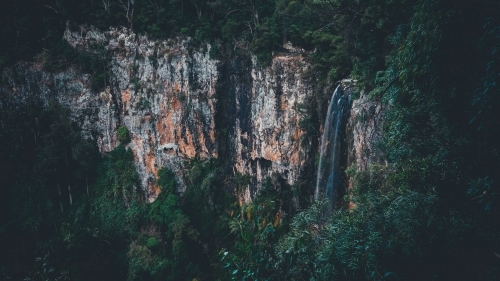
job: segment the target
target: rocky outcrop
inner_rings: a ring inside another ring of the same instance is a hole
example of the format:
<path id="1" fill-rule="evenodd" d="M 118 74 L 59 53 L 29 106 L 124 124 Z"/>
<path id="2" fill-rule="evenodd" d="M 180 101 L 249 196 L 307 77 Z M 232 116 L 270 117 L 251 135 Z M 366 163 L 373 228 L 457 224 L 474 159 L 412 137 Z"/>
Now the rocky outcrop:
<path id="1" fill-rule="evenodd" d="M 238 173 L 253 175 L 251 186 L 258 186 L 263 179 L 273 173 L 277 173 L 286 180 L 288 184 L 293 185 L 299 177 L 300 169 L 309 155 L 307 149 L 300 145 L 304 132 L 300 129 L 299 122 L 302 117 L 297 108 L 308 96 L 312 96 L 312 85 L 303 79 L 301 74 L 309 69 L 310 65 L 303 60 L 301 56 L 290 56 L 282 55 L 274 57 L 270 66 L 263 68 L 258 67 L 256 61 L 252 61 L 252 67 L 250 72 L 252 84 L 246 91 L 236 91 L 236 115 L 233 132 L 230 138 L 234 140 L 234 168 Z M 248 190 L 253 193 L 256 189 Z"/>
<path id="2" fill-rule="evenodd" d="M 382 163 L 385 159 L 382 151 L 377 148 L 377 144 L 382 137 L 382 126 L 384 118 L 385 109 L 381 101 L 377 99 L 371 99 L 365 91 L 361 91 L 359 98 L 353 101 L 347 128 L 348 166 L 354 165 L 357 171 L 369 171 L 370 166 L 374 163 Z"/>
<path id="3" fill-rule="evenodd" d="M 46 104 L 51 98 L 70 108 L 72 118 L 81 128 L 84 136 L 95 140 L 102 154 L 111 151 L 118 145 L 117 130 L 121 125 L 127 127 L 132 141 L 127 145 L 134 153 L 136 166 L 142 186 L 152 201 L 160 192 L 155 184 L 158 169 L 168 167 L 177 174 L 180 185 L 183 190 L 183 164 L 186 159 L 193 158 L 227 157 L 233 171 L 251 175 L 251 182 L 246 192 L 248 200 L 265 177 L 277 172 L 291 185 L 298 180 L 301 166 L 310 154 L 300 143 L 302 132 L 299 125 L 302 114 L 295 109 L 311 93 L 311 83 L 303 79 L 301 73 L 311 67 L 302 57 L 299 51 L 290 47 L 290 52 L 275 56 L 270 66 L 260 67 L 255 60 L 239 58 L 222 62 L 209 57 L 210 45 L 193 48 L 187 37 L 165 40 L 154 40 L 126 29 L 114 29 L 104 32 L 82 27 L 78 32 L 66 31 L 64 37 L 69 44 L 80 51 L 94 52 L 97 47 L 112 57 L 107 68 L 110 75 L 101 91 L 92 91 L 92 77 L 88 74 L 81 73 L 78 68 L 71 68 L 59 73 L 46 72 L 40 63 L 20 63 L 3 71 L 2 76 L 6 84 L 0 91 L 2 103 L 22 102 L 32 97 Z M 222 139 L 227 142 L 226 148 L 220 148 Z"/>

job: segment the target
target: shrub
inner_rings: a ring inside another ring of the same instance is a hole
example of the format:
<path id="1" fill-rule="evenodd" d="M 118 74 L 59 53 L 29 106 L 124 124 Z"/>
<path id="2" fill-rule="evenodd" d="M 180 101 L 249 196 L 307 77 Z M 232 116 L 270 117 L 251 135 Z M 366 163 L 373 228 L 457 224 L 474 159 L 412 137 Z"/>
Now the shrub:
<path id="1" fill-rule="evenodd" d="M 120 142 L 120 143 L 124 144 L 128 144 L 131 140 L 130 138 L 128 129 L 124 126 L 120 126 L 117 131 L 118 138 Z"/>

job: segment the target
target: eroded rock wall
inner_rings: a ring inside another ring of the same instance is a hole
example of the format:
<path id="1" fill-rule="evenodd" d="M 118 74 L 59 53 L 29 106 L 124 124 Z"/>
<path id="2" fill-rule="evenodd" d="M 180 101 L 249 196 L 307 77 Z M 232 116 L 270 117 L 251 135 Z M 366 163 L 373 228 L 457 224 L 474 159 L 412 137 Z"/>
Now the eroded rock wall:
<path id="1" fill-rule="evenodd" d="M 178 175 L 178 180 L 183 188 L 182 174 L 183 160 L 197 156 L 202 158 L 217 157 L 214 114 L 216 107 L 215 87 L 218 77 L 217 67 L 218 62 L 209 58 L 209 46 L 195 50 L 189 50 L 187 40 L 172 40 L 160 41 L 150 40 L 145 36 L 139 36 L 126 29 L 113 29 L 105 33 L 100 33 L 93 31 L 86 32 L 85 37 L 80 34 L 67 31 L 64 38 L 76 49 L 84 49 L 94 43 L 103 44 L 112 55 L 110 66 L 109 90 L 115 99 L 118 123 L 129 130 L 131 141 L 128 145 L 134 153 L 136 160 L 136 166 L 143 186 L 148 192 L 149 199 L 154 199 L 159 191 L 155 183 L 157 172 L 161 167 L 168 167 Z M 99 146 L 104 153 L 116 146 L 116 142 L 111 147 Z"/>
<path id="2" fill-rule="evenodd" d="M 310 83 L 302 78 L 302 73 L 308 70 L 311 66 L 303 60 L 302 56 L 290 55 L 282 55 L 274 57 L 270 67 L 260 68 L 255 60 L 251 61 L 250 75 L 247 79 L 252 81 L 251 86 L 235 92 L 235 103 L 236 107 L 234 129 L 230 137 L 234 142 L 234 170 L 240 173 L 252 175 L 251 182 L 251 187 L 259 186 L 262 180 L 274 173 L 278 173 L 288 184 L 293 185 L 298 179 L 300 170 L 309 154 L 306 148 L 300 145 L 304 132 L 300 129 L 299 123 L 302 116 L 296 108 L 308 97 L 312 96 L 312 87 Z M 253 194 L 257 189 L 253 188 L 247 191 Z M 246 193 L 247 198 L 251 195 Z"/>
<path id="3" fill-rule="evenodd" d="M 5 84 L 0 90 L 2 107 L 9 103 L 24 102 L 31 97 L 45 104 L 51 99 L 57 99 L 61 104 L 70 108 L 72 118 L 82 129 L 83 135 L 95 140 L 101 152 L 106 153 L 118 146 L 117 129 L 124 125 L 130 132 L 131 142 L 127 145 L 133 152 L 142 187 L 147 193 L 149 199 L 154 201 L 159 191 L 155 183 L 158 169 L 168 167 L 177 174 L 180 185 L 183 190 L 183 164 L 186 159 L 192 158 L 227 157 L 234 172 L 251 175 L 251 182 L 245 196 L 248 200 L 266 176 L 278 173 L 292 186 L 298 179 L 301 167 L 310 153 L 300 145 L 301 132 L 299 124 L 301 116 L 297 108 L 311 93 L 312 84 L 303 79 L 301 74 L 312 66 L 303 59 L 302 54 L 289 52 L 275 57 L 269 66 L 260 67 L 255 60 L 239 58 L 222 62 L 209 57 L 210 45 L 194 48 L 189 46 L 189 39 L 150 40 L 147 36 L 138 35 L 126 29 L 114 29 L 104 32 L 82 27 L 78 32 L 65 31 L 64 40 L 80 51 L 91 51 L 97 46 L 104 49 L 112 57 L 109 66 L 109 78 L 103 91 L 92 91 L 91 75 L 81 73 L 77 67 L 58 73 L 51 73 L 44 70 L 41 63 L 19 63 L 2 71 L 2 79 Z M 219 142 L 224 138 L 229 144 L 222 150 Z"/>
<path id="4" fill-rule="evenodd" d="M 383 132 L 382 127 L 386 108 L 380 100 L 370 98 L 366 92 L 362 91 L 359 98 L 353 101 L 347 127 L 348 157 L 348 166 L 354 165 L 357 171 L 369 171 L 370 167 L 373 163 L 383 164 L 385 160 L 383 153 L 377 146 L 382 137 Z"/>

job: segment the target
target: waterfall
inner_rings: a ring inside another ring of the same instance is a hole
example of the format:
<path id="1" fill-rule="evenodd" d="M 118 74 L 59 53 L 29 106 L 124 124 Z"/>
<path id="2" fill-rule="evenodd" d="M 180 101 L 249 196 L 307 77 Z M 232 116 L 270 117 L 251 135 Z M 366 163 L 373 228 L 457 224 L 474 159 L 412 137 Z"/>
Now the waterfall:
<path id="1" fill-rule="evenodd" d="M 334 92 L 331 98 L 324 124 L 320 150 L 319 151 L 320 155 L 317 174 L 316 189 L 315 196 L 316 200 L 326 198 L 330 200 L 330 207 L 333 207 L 338 198 L 339 192 L 338 188 L 341 183 L 342 173 L 340 165 L 341 165 L 342 154 L 341 147 L 345 130 L 345 121 L 350 108 L 350 99 L 345 94 L 340 84 Z"/>

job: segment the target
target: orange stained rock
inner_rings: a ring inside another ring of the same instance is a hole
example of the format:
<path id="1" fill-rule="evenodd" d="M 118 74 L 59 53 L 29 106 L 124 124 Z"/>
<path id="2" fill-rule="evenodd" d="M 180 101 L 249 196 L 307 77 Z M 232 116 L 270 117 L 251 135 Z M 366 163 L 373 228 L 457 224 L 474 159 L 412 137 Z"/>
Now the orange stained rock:
<path id="1" fill-rule="evenodd" d="M 203 124 L 200 124 L 200 122 L 196 122 L 196 130 L 198 138 L 197 140 L 196 140 L 199 145 L 201 145 L 202 149 L 202 152 L 206 155 L 202 155 L 202 157 L 209 157 L 209 152 L 206 146 L 206 141 L 205 136 L 203 130 Z"/>
<path id="2" fill-rule="evenodd" d="M 130 107 L 131 94 L 129 90 L 127 89 L 128 90 L 123 90 L 121 93 L 121 99 L 123 106 L 124 111 L 126 108 Z"/>
<path id="3" fill-rule="evenodd" d="M 297 141 L 299 140 L 300 136 L 302 136 L 304 132 L 301 129 L 297 128 L 296 129 L 292 137 L 292 139 L 295 143 L 294 144 L 298 145 Z"/>
<path id="4" fill-rule="evenodd" d="M 149 194 L 149 201 L 152 202 L 156 199 L 161 192 L 161 188 L 155 183 L 151 184 L 150 184 L 148 192 Z"/>
<path id="5" fill-rule="evenodd" d="M 174 83 L 173 90 L 175 93 L 181 92 L 180 91 L 180 87 L 178 83 Z"/>
<path id="6" fill-rule="evenodd" d="M 294 149 L 293 153 L 291 155 L 288 160 L 289 163 L 295 165 L 299 165 L 300 163 L 300 154 L 298 149 Z"/>
<path id="7" fill-rule="evenodd" d="M 186 142 L 185 142 L 180 130 L 177 131 L 177 137 L 179 149 L 179 151 L 188 157 L 192 158 L 196 156 L 196 150 L 193 142 L 193 138 L 191 133 L 187 127 L 185 130 L 185 136 Z"/>
<path id="8" fill-rule="evenodd" d="M 281 110 L 286 110 L 287 108 L 288 102 L 285 100 L 283 100 L 281 104 Z"/>
<path id="9" fill-rule="evenodd" d="M 296 60 L 296 57 L 288 56 L 277 56 L 272 60 L 279 61 L 291 61 Z"/>
<path id="10" fill-rule="evenodd" d="M 304 132 L 301 130 L 297 128 L 292 136 L 292 141 L 293 139 L 292 146 L 292 153 L 289 159 L 289 163 L 291 164 L 298 165 L 300 164 L 300 150 L 301 150 L 299 141 L 300 137 L 301 136 L 302 136 Z"/>
<path id="11" fill-rule="evenodd" d="M 215 132 L 214 128 L 211 127 L 209 133 L 210 138 L 212 142 L 215 142 Z"/>
<path id="12" fill-rule="evenodd" d="M 277 227 L 281 220 L 279 212 L 278 213 L 277 212 L 274 220 L 273 225 L 275 228 Z"/>
<path id="13" fill-rule="evenodd" d="M 156 159 L 155 155 L 152 148 L 154 147 L 154 145 L 150 145 L 150 146 L 149 153 L 145 155 L 146 172 L 150 173 L 154 174 L 155 178 L 157 178 Z M 150 144 L 151 144 L 151 138 L 150 140 Z"/>
<path id="14" fill-rule="evenodd" d="M 354 202 L 350 201 L 348 205 L 348 209 L 351 210 L 353 210 L 356 206 L 356 204 Z"/>
<path id="15" fill-rule="evenodd" d="M 174 125 L 172 114 L 170 110 L 161 110 L 160 113 L 160 119 L 157 123 L 156 126 L 159 137 L 159 141 L 160 145 L 163 145 L 169 143 L 175 143 L 176 136 L 175 135 L 175 123 Z"/>
<path id="16" fill-rule="evenodd" d="M 178 111 L 181 110 L 182 106 L 182 103 L 178 100 L 176 95 L 173 95 L 172 97 L 171 106 L 174 111 Z"/>
<path id="17" fill-rule="evenodd" d="M 271 145 L 265 147 L 263 153 L 263 158 L 275 162 L 280 162 L 281 158 L 281 154 L 279 150 L 279 143 L 273 141 L 271 144 Z"/>

